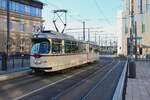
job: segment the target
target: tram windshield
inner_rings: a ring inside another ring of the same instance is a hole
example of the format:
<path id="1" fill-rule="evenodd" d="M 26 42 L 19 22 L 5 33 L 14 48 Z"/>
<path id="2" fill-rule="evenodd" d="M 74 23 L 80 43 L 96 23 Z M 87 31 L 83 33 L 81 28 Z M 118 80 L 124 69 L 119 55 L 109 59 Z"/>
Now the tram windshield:
<path id="1" fill-rule="evenodd" d="M 31 51 L 31 54 L 48 54 L 50 50 L 50 42 L 46 39 L 36 39 L 31 41 L 33 42 L 33 43 Z"/>

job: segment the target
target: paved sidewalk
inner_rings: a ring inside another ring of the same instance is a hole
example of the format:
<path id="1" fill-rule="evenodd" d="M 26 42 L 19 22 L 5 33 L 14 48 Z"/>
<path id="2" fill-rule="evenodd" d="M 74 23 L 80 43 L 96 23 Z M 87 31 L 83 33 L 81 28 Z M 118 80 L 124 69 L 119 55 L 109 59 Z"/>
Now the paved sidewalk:
<path id="1" fill-rule="evenodd" d="M 32 70 L 30 68 L 30 64 L 29 59 L 21 59 L 18 58 L 14 59 L 9 59 L 8 62 L 7 70 L 6 71 L 2 71 L 2 62 L 0 58 L 0 81 L 3 81 L 19 77 L 29 74 Z"/>
<path id="2" fill-rule="evenodd" d="M 21 77 L 29 74 L 33 71 L 28 67 L 25 68 L 17 69 L 10 71 L 0 71 L 0 82 L 3 81 L 9 80 L 12 79 L 19 77 Z"/>
<path id="3" fill-rule="evenodd" d="M 126 100 L 150 100 L 150 61 L 137 61 L 136 66 L 136 73 L 137 71 L 136 75 L 137 75 L 136 79 L 132 79 L 128 78 L 127 89 L 126 96 Z"/>
<path id="4" fill-rule="evenodd" d="M 6 74 L 19 72 L 29 70 L 31 70 L 30 67 L 22 67 L 24 68 L 19 67 L 11 70 L 5 71 L 1 71 L 0 69 L 0 75 L 2 75 Z"/>
<path id="5" fill-rule="evenodd" d="M 6 81 L 12 79 L 14 79 L 18 77 L 22 77 L 31 73 L 33 71 L 31 70 L 25 70 L 23 71 L 24 70 L 16 72 L 2 74 L 0 76 L 0 83 L 2 81 Z"/>

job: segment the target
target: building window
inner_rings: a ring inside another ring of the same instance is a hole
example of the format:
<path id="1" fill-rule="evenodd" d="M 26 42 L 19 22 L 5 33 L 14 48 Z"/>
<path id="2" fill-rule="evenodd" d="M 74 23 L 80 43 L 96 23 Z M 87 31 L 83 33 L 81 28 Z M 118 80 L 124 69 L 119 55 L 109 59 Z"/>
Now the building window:
<path id="1" fill-rule="evenodd" d="M 25 24 L 21 22 L 20 21 L 19 27 L 19 31 L 24 32 L 25 30 Z"/>
<path id="2" fill-rule="evenodd" d="M 128 28 L 129 30 L 128 25 L 129 27 L 128 23 L 129 25 L 128 21 L 129 21 L 128 17 L 125 17 L 125 31 L 126 35 L 129 31 Z"/>
<path id="3" fill-rule="evenodd" d="M 138 0 L 138 11 L 141 15 L 142 13 L 142 0 Z"/>
<path id="4" fill-rule="evenodd" d="M 9 7 L 10 5 L 10 10 L 14 11 L 19 13 L 26 14 L 33 16 L 40 17 L 42 16 L 42 9 L 33 7 L 28 5 L 26 5 L 12 1 L 10 0 L 9 3 L 10 1 L 9 5 L 10 3 Z M 7 9 L 7 0 L 0 0 L 0 8 L 5 9 Z"/>
<path id="5" fill-rule="evenodd" d="M 9 6 L 9 10 L 12 10 L 12 1 L 10 1 Z"/>
<path id="6" fill-rule="evenodd" d="M 25 13 L 25 5 L 21 4 L 18 5 L 19 9 L 20 14 L 21 13 Z"/>
<path id="7" fill-rule="evenodd" d="M 29 15 L 30 15 L 30 6 L 26 5 L 25 6 L 25 13 Z"/>
<path id="8" fill-rule="evenodd" d="M 16 11 L 16 3 L 12 1 L 11 4 L 11 10 Z"/>
<path id="9" fill-rule="evenodd" d="M 36 8 L 32 7 L 30 7 L 30 15 L 32 16 L 36 16 Z"/>
<path id="10" fill-rule="evenodd" d="M 19 3 L 16 3 L 16 7 L 15 11 L 18 12 L 19 12 L 20 7 L 19 9 Z"/>
<path id="11" fill-rule="evenodd" d="M 38 15 L 38 8 L 36 8 L 36 13 L 35 11 L 37 17 Z"/>
<path id="12" fill-rule="evenodd" d="M 146 32 L 145 31 L 145 26 L 146 20 L 145 22 L 145 17 L 146 16 L 142 15 L 142 33 Z"/>
<path id="13" fill-rule="evenodd" d="M 150 0 L 147 0 L 146 3 L 146 10 L 149 15 L 150 13 Z"/>
<path id="14" fill-rule="evenodd" d="M 25 13 L 25 5 L 18 3 L 16 3 L 16 11 L 20 13 Z"/>
<path id="15" fill-rule="evenodd" d="M 38 16 L 41 17 L 42 15 L 42 10 L 40 8 L 38 11 Z"/>
<path id="16" fill-rule="evenodd" d="M 0 8 L 2 8 L 2 0 L 0 0 Z"/>
<path id="17" fill-rule="evenodd" d="M 6 0 L 0 0 L 1 4 L 0 3 L 1 7 L 1 8 L 6 9 L 7 8 L 7 4 Z"/>
<path id="18" fill-rule="evenodd" d="M 0 9 L 2 5 L 2 0 L 0 0 Z"/>
<path id="19" fill-rule="evenodd" d="M 36 9 L 36 16 L 41 17 L 41 9 L 37 8 Z"/>

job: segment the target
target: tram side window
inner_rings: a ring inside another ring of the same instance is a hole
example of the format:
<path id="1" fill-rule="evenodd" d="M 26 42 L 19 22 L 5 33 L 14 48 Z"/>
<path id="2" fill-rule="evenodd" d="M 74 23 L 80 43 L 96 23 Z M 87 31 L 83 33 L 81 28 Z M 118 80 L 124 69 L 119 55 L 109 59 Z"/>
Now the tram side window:
<path id="1" fill-rule="evenodd" d="M 60 40 L 52 40 L 52 53 L 55 54 L 62 53 L 62 41 Z"/>
<path id="2" fill-rule="evenodd" d="M 79 50 L 78 43 L 76 42 L 72 42 L 71 48 L 71 52 L 74 53 L 78 53 L 78 48 Z"/>
<path id="3" fill-rule="evenodd" d="M 79 50 L 78 43 L 74 41 L 65 40 L 65 53 L 78 53 L 78 48 Z"/>
<path id="4" fill-rule="evenodd" d="M 85 53 L 86 51 L 86 44 L 82 43 L 79 43 L 79 53 Z"/>
<path id="5" fill-rule="evenodd" d="M 67 41 L 66 39 L 65 44 L 65 53 L 71 53 L 71 41 Z"/>

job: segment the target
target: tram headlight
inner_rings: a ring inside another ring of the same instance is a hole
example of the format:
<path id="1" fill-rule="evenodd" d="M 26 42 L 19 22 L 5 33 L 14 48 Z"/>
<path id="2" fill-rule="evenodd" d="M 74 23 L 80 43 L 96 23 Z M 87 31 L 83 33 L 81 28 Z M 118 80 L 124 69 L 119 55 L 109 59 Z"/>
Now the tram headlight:
<path id="1" fill-rule="evenodd" d="M 33 63 L 37 64 L 41 64 L 41 61 L 34 60 L 36 61 Z"/>

